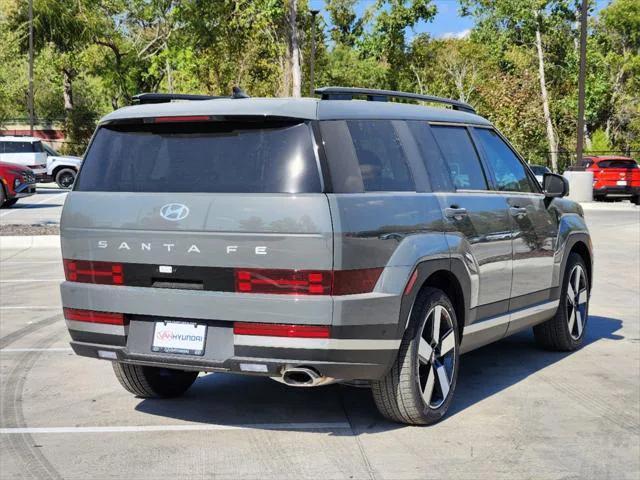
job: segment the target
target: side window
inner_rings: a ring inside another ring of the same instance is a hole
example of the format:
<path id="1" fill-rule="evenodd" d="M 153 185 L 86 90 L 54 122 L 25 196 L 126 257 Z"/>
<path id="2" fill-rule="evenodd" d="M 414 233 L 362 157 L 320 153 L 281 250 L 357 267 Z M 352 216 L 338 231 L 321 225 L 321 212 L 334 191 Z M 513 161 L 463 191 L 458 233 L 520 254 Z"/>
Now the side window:
<path id="1" fill-rule="evenodd" d="M 434 136 L 447 164 L 451 178 L 456 189 L 481 190 L 488 190 L 487 182 L 479 159 L 470 137 L 465 127 L 439 126 L 435 125 L 431 127 Z"/>
<path id="2" fill-rule="evenodd" d="M 493 129 L 479 128 L 475 130 L 479 142 L 486 155 L 488 163 L 495 177 L 497 189 L 501 191 L 532 192 L 534 191 L 524 166 L 512 150 L 499 136 Z"/>
<path id="3" fill-rule="evenodd" d="M 408 165 L 407 159 L 399 138 L 391 121 L 383 120 L 348 120 L 347 124 L 355 150 L 365 191 L 415 191 L 415 186 Z"/>
<path id="4" fill-rule="evenodd" d="M 429 128 L 428 124 L 423 121 L 407 121 L 409 129 L 417 145 L 428 176 L 432 192 L 452 191 L 453 187 L 448 168 L 439 150 L 434 137 Z"/>

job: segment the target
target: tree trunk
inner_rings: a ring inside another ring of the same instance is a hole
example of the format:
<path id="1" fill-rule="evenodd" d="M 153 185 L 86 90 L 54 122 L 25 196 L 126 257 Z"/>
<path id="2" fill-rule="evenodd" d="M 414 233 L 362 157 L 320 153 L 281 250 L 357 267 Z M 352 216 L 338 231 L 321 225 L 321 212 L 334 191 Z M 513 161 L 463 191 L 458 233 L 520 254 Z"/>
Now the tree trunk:
<path id="1" fill-rule="evenodd" d="M 301 79 L 300 56 L 297 25 L 297 0 L 290 0 L 289 9 L 289 22 L 290 40 L 291 62 L 292 90 L 292 97 L 301 97 Z"/>
<path id="2" fill-rule="evenodd" d="M 62 72 L 63 74 L 63 90 L 64 108 L 67 116 L 72 112 L 74 107 L 73 96 L 73 89 L 72 84 L 74 73 L 70 70 L 65 68 Z"/>
<path id="3" fill-rule="evenodd" d="M 544 65 L 544 59 L 540 29 L 538 26 L 536 29 L 536 42 L 535 40 L 539 63 L 539 75 L 542 101 L 548 141 L 553 172 L 558 172 L 558 147 L 550 112 L 548 94 L 546 85 Z"/>

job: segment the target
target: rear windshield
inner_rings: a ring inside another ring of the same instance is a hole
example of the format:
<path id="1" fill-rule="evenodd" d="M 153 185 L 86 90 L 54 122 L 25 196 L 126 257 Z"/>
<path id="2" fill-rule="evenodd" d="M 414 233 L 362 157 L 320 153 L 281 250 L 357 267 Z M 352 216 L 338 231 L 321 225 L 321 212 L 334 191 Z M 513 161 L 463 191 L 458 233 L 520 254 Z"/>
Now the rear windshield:
<path id="1" fill-rule="evenodd" d="M 320 177 L 313 146 L 311 129 L 307 123 L 273 122 L 227 122 L 148 124 L 105 126 L 99 129 L 87 153 L 75 190 L 88 191 L 148 192 L 259 193 L 312 193 L 321 191 Z"/>
<path id="2" fill-rule="evenodd" d="M 38 141 L 37 142 L 17 141 L 11 141 L 9 142 L 0 142 L 0 153 L 37 153 L 43 151 L 42 143 Z"/>
<path id="3" fill-rule="evenodd" d="M 633 160 L 625 160 L 621 159 L 619 160 L 604 160 L 599 162 L 598 165 L 599 168 L 637 168 L 638 164 Z"/>

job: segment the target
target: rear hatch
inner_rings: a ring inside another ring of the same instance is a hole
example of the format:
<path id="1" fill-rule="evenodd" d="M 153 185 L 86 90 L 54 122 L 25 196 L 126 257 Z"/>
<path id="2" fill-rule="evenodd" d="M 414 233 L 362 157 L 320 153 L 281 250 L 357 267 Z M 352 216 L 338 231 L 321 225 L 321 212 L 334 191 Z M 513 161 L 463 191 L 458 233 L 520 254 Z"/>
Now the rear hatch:
<path id="1" fill-rule="evenodd" d="M 640 187 L 640 169 L 635 161 L 630 159 L 613 159 L 611 160 L 603 160 L 597 163 L 597 170 L 594 171 L 594 179 L 600 187 L 606 186 L 613 187 Z"/>
<path id="2" fill-rule="evenodd" d="M 284 283 L 276 281 L 280 271 L 331 271 L 333 262 L 332 227 L 327 197 L 322 192 L 322 183 L 310 122 L 292 119 L 266 119 L 262 117 L 229 121 L 181 122 L 163 120 L 159 123 L 129 123 L 104 125 L 99 128 L 87 153 L 73 191 L 68 195 L 61 218 L 61 242 L 64 259 L 113 262 L 124 265 L 124 286 L 164 289 L 165 296 L 185 290 L 204 290 L 209 293 L 254 291 L 261 294 L 291 293 L 292 283 L 300 289 L 297 293 L 309 293 L 308 278 L 294 278 Z M 237 320 L 263 320 L 279 308 L 263 314 L 255 303 L 252 319 L 241 315 L 228 298 L 209 297 L 208 304 L 193 309 L 190 316 Z M 186 305 L 175 306 L 162 297 L 154 304 L 129 301 L 117 306 L 128 313 L 177 312 Z M 317 321 L 330 323 L 331 303 L 327 301 L 325 311 Z M 262 287 L 251 276 L 258 270 L 267 283 Z M 271 315 L 270 321 L 287 320 Z M 270 295 L 282 302 L 283 295 Z M 199 302 L 191 291 L 194 304 Z"/>

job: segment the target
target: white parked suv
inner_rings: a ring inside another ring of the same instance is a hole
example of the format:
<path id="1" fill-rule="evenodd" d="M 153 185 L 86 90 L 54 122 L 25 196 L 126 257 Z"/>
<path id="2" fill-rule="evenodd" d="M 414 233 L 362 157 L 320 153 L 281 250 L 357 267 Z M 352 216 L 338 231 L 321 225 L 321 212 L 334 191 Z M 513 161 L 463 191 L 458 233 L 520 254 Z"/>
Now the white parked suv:
<path id="1" fill-rule="evenodd" d="M 4 136 L 0 138 L 0 162 L 3 162 L 15 164 L 30 168 L 35 173 L 37 181 L 40 181 L 46 177 L 47 169 L 47 154 L 40 139 L 32 137 L 14 136 Z"/>
<path id="2" fill-rule="evenodd" d="M 72 186 L 75 181 L 76 176 L 82 163 L 82 158 L 74 156 L 61 155 L 50 146 L 43 143 L 43 147 L 48 156 L 46 166 L 47 177 L 44 181 L 55 181 L 60 188 L 68 188 Z"/>

